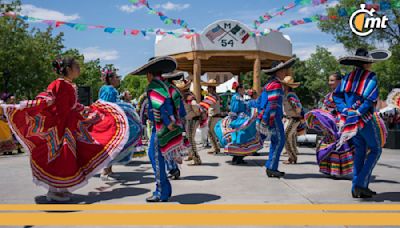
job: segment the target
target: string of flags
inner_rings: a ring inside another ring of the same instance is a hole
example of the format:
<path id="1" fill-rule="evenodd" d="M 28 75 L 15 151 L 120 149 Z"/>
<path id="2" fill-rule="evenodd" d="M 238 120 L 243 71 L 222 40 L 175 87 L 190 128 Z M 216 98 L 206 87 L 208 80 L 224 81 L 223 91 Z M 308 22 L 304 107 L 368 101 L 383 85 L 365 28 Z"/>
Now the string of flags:
<path id="1" fill-rule="evenodd" d="M 349 16 L 359 8 L 355 7 L 351 7 L 347 8 L 341 7 L 339 8 L 335 11 L 330 12 L 330 15 L 315 15 L 311 17 L 304 18 L 297 20 L 293 20 L 288 23 L 283 24 L 279 26 L 276 30 L 280 31 L 279 30 L 299 25 L 315 22 L 338 19 L 340 17 L 347 17 Z M 377 11 L 386 11 L 392 9 L 400 9 L 400 1 L 398 0 L 393 0 L 392 2 L 388 1 L 382 1 L 378 3 L 366 4 L 366 9 L 370 10 L 372 8 L 376 10 Z"/>
<path id="2" fill-rule="evenodd" d="M 52 27 L 58 28 L 62 26 L 67 26 L 74 29 L 78 31 L 85 31 L 89 29 L 99 29 L 104 31 L 105 33 L 114 34 L 133 35 L 131 36 L 143 35 L 144 37 L 150 34 L 161 35 L 169 35 L 173 36 L 177 38 L 181 38 L 183 37 L 187 39 L 191 39 L 197 34 L 189 32 L 178 33 L 170 31 L 166 31 L 162 29 L 155 29 L 151 28 L 145 29 L 134 29 L 113 27 L 101 25 L 93 25 L 77 23 L 73 23 L 69 22 L 54 20 L 49 20 L 20 15 L 13 12 L 5 12 L 7 13 L 0 14 L 0 16 L 6 16 L 21 19 L 28 23 L 40 23 L 45 24 Z"/>
<path id="3" fill-rule="evenodd" d="M 184 29 L 185 29 L 186 32 L 194 32 L 194 30 L 188 28 L 188 25 L 186 21 L 182 19 L 177 18 L 179 19 L 170 18 L 162 12 L 158 11 L 151 7 L 147 0 L 129 0 L 132 4 L 136 6 L 136 7 L 143 6 L 147 8 L 149 14 L 159 16 L 160 20 L 164 22 L 163 23 L 167 25 L 174 24 L 179 26 Z"/>
<path id="4" fill-rule="evenodd" d="M 325 4 L 329 1 L 327 0 L 295 0 L 295 2 L 293 2 L 285 6 L 283 6 L 273 13 L 266 13 L 253 22 L 253 28 L 256 30 L 264 23 L 268 21 L 277 16 L 282 16 L 285 12 L 298 6 L 305 6 L 310 5 L 317 6 L 323 4 Z"/>

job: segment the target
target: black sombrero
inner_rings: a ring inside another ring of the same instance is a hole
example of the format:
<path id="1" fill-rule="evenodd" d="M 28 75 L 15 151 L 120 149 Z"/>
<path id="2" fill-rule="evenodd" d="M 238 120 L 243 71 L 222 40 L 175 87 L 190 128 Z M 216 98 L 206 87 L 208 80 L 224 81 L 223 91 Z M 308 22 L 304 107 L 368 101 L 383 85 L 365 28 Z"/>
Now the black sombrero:
<path id="1" fill-rule="evenodd" d="M 161 73 L 161 74 L 165 73 L 169 73 L 177 69 L 177 63 L 175 59 L 169 56 L 165 56 L 161 57 L 158 57 L 152 58 L 145 64 L 129 74 L 134 75 L 144 75 L 148 73 Z"/>
<path id="2" fill-rule="evenodd" d="M 349 56 L 343 57 L 338 59 L 339 63 L 343 65 L 360 66 L 363 64 L 374 63 L 380 61 L 386 60 L 391 57 L 391 52 L 387 50 L 374 50 L 370 52 L 363 48 L 359 48 L 358 50 L 357 48 L 355 55 L 351 56 Z"/>
<path id="3" fill-rule="evenodd" d="M 296 58 L 294 57 L 285 62 L 281 61 L 273 61 L 272 64 L 271 68 L 266 70 L 262 70 L 264 73 L 269 74 L 273 74 L 279 70 L 284 69 L 286 69 L 292 67 L 296 61 Z"/>

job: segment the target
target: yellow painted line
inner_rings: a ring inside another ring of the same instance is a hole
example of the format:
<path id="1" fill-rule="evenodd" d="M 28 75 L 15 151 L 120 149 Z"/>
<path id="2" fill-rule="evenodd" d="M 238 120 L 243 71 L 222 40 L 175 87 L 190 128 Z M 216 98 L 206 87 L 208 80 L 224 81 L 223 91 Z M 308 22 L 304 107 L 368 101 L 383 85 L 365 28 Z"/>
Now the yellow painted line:
<path id="1" fill-rule="evenodd" d="M 73 210 L 80 211 L 400 211 L 400 204 L 242 204 L 213 204 L 191 205 L 172 204 L 166 203 L 162 204 L 94 204 L 33 204 L 0 204 L 0 211 L 46 211 L 50 210 L 65 211 L 69 211 Z"/>
<path id="2" fill-rule="evenodd" d="M 263 225 L 311 225 L 315 226 L 326 225 L 376 225 L 393 226 L 400 225 L 400 214 L 396 213 L 318 213 L 302 214 L 304 213 L 288 214 L 283 213 L 275 214 L 262 213 L 258 214 L 193 214 L 175 213 L 155 214 L 151 213 L 145 214 L 114 214 L 98 213 L 94 214 L 78 213 L 15 213 L 8 214 L 2 213 L 0 216 L 0 225 L 18 226 L 29 225 L 75 225 L 79 226 L 86 225 L 118 225 L 122 226 L 135 225 L 164 225 L 187 226 L 222 226 Z"/>

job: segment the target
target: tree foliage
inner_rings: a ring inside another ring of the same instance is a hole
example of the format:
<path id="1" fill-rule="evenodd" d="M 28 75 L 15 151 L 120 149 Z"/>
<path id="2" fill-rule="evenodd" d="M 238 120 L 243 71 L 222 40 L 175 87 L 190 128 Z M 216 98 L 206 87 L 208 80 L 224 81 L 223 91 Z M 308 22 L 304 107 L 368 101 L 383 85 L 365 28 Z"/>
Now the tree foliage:
<path id="1" fill-rule="evenodd" d="M 379 10 L 376 15 L 381 16 L 386 15 L 389 19 L 387 29 L 376 29 L 370 36 L 362 37 L 357 35 L 352 32 L 349 25 L 349 21 L 351 14 L 344 16 L 338 17 L 338 19 L 332 20 L 322 21 L 318 24 L 321 31 L 334 35 L 337 42 L 341 43 L 349 50 L 353 50 L 353 51 L 359 47 L 373 47 L 380 43 L 385 42 L 392 46 L 400 44 L 400 13 L 399 8 L 391 7 L 391 9 L 383 12 Z M 348 11 L 353 12 L 358 9 L 361 3 L 366 3 L 362 0 L 340 0 L 336 6 L 327 9 L 327 15 L 337 15 L 338 9 L 340 8 L 344 8 Z M 392 0 L 391 5 L 400 4 L 399 0 Z M 378 3 L 382 1 L 373 0 L 373 2 Z"/>
<path id="2" fill-rule="evenodd" d="M 145 76 L 126 75 L 122 81 L 121 83 L 120 90 L 122 91 L 127 90 L 132 94 L 133 98 L 138 98 L 144 93 L 147 86 L 147 80 Z"/>
<path id="3" fill-rule="evenodd" d="M 350 30 L 349 22 L 350 14 L 346 17 L 341 17 L 337 20 L 320 21 L 319 27 L 322 31 L 333 35 L 336 41 L 342 43 L 347 50 L 354 52 L 358 47 L 363 47 L 371 49 L 382 46 L 382 44 L 386 44 L 392 52 L 393 56 L 389 60 L 374 64 L 373 69 L 378 75 L 380 94 L 380 99 L 386 99 L 387 95 L 391 89 L 400 84 L 400 78 L 399 74 L 400 66 L 400 14 L 399 7 L 391 7 L 391 9 L 383 12 L 378 10 L 378 16 L 386 15 L 389 18 L 388 27 L 387 29 L 377 29 L 370 35 L 366 37 L 359 37 Z M 338 5 L 327 9 L 327 13 L 331 15 L 336 13 L 339 7 L 352 8 L 353 12 L 358 8 L 360 4 L 366 2 L 359 0 L 340 0 Z M 399 6 L 400 1 L 396 0 L 392 0 L 390 4 Z M 374 3 L 379 3 L 380 1 L 373 0 Z"/>

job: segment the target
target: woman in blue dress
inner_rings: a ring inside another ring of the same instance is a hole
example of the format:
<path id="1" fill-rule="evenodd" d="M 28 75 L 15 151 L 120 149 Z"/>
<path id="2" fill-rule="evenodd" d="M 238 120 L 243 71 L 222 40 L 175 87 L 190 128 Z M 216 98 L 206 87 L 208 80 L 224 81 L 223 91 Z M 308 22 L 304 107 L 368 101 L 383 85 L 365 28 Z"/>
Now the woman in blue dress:
<path id="1" fill-rule="evenodd" d="M 237 92 L 232 96 L 230 104 L 230 112 L 228 116 L 218 122 L 214 129 L 221 145 L 224 147 L 225 153 L 233 156 L 232 161 L 232 165 L 245 164 L 243 158 L 256 152 L 262 148 L 259 136 L 256 129 L 256 122 L 257 112 L 255 108 L 248 106 L 243 97 L 245 91 L 242 85 L 238 85 L 236 89 Z"/>
<path id="2" fill-rule="evenodd" d="M 105 101 L 115 103 L 124 110 L 124 111 L 129 123 L 129 138 L 127 143 L 124 148 L 121 152 L 115 159 L 111 161 L 108 167 L 104 169 L 101 175 L 101 180 L 107 180 L 112 173 L 112 165 L 117 164 L 127 164 L 131 159 L 133 153 L 137 151 L 136 148 L 137 144 L 141 141 L 142 127 L 140 121 L 134 107 L 130 103 L 124 102 L 119 99 L 119 94 L 116 88 L 120 85 L 120 77 L 116 73 L 115 69 L 105 67 L 102 72 L 102 80 L 106 83 L 100 88 L 99 95 L 99 99 Z"/>

